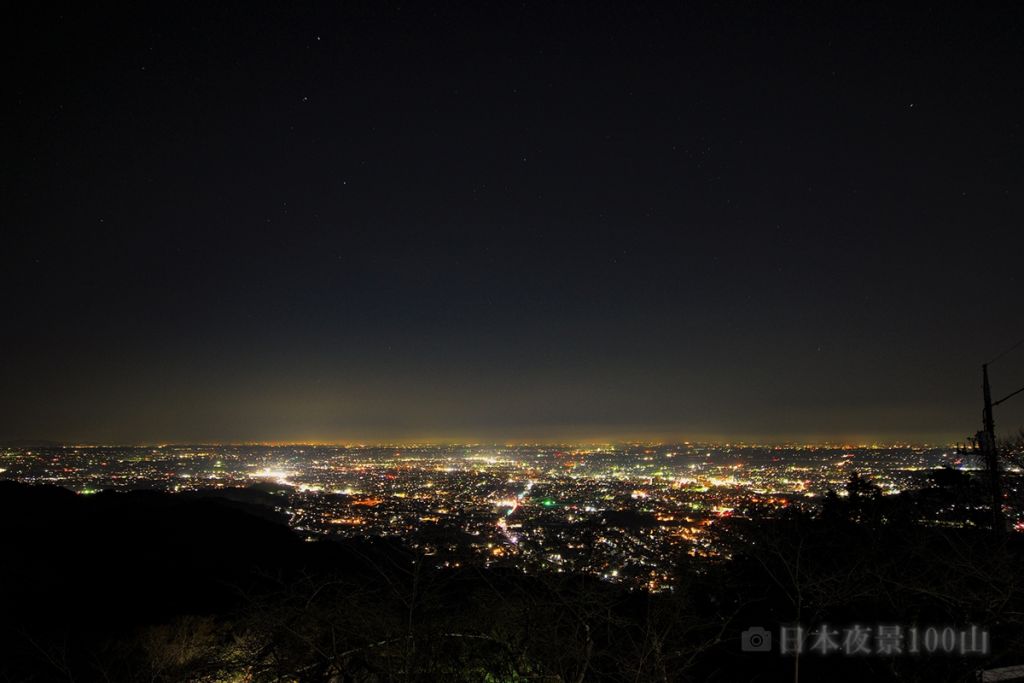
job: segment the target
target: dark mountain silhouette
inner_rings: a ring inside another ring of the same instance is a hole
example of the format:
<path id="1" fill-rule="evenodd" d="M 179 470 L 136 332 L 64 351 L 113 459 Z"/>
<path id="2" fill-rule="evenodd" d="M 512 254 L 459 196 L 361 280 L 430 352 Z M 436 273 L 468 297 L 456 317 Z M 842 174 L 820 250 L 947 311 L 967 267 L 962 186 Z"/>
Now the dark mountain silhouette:
<path id="1" fill-rule="evenodd" d="M 305 543 L 287 528 L 278 514 L 255 501 L 268 493 L 229 491 L 222 497 L 209 493 L 173 495 L 151 491 L 106 492 L 85 496 L 52 486 L 29 486 L 3 480 L 0 484 L 0 594 L 3 603 L 1 643 L 10 651 L 0 664 L 0 672 L 18 664 L 28 650 L 25 641 L 70 643 L 88 651 L 108 638 L 183 614 L 226 614 L 270 581 L 311 572 L 342 568 L 347 560 L 336 543 Z"/>

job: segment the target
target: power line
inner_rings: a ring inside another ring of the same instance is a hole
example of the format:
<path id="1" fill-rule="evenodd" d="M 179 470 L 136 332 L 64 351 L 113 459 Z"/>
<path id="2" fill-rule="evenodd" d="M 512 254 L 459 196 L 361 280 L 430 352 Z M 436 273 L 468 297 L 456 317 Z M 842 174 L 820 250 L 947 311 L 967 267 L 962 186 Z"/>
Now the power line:
<path id="1" fill-rule="evenodd" d="M 991 364 L 1005 356 L 1024 344 L 1024 337 L 1014 344 L 990 360 L 987 364 Z"/>
<path id="2" fill-rule="evenodd" d="M 1003 398 L 993 402 L 992 405 L 995 406 L 1000 404 L 1004 402 L 1010 398 L 1024 391 L 1024 387 L 1021 388 L 1004 397 Z"/>

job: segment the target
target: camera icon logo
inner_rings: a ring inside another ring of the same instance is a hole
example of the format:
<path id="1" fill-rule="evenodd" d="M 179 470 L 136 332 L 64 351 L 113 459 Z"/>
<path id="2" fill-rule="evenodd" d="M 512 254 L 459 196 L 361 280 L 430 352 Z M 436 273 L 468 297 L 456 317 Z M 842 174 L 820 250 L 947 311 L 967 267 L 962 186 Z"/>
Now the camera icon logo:
<path id="1" fill-rule="evenodd" d="M 760 626 L 748 628 L 741 633 L 741 650 L 745 652 L 767 652 L 771 651 L 772 645 L 772 633 Z"/>

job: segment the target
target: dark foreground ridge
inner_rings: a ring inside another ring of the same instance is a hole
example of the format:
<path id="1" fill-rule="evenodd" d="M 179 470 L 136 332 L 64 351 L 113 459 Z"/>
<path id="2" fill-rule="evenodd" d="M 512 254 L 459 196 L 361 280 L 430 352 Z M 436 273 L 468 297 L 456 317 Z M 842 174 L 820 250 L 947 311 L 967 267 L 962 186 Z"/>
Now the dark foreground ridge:
<path id="1" fill-rule="evenodd" d="M 982 530 L 923 527 L 869 495 L 830 500 L 817 519 L 799 513 L 773 522 L 730 521 L 720 532 L 733 546 L 728 560 L 709 563 L 680 558 L 676 591 L 657 595 L 633 592 L 584 576 L 560 574 L 535 576 L 494 569 L 434 570 L 423 559 L 388 541 L 303 541 L 259 501 L 259 491 L 179 495 L 142 491 L 81 496 L 59 488 L 0 482 L 1 579 L 3 591 L 1 680 L 66 681 L 282 681 L 475 681 L 794 680 L 795 658 L 772 652 L 743 652 L 743 631 L 760 625 L 777 635 L 781 623 L 849 625 L 979 625 L 991 632 L 991 654 L 802 655 L 799 680 L 970 680 L 978 669 L 1024 662 L 1021 546 L 1015 538 L 995 540 Z"/>

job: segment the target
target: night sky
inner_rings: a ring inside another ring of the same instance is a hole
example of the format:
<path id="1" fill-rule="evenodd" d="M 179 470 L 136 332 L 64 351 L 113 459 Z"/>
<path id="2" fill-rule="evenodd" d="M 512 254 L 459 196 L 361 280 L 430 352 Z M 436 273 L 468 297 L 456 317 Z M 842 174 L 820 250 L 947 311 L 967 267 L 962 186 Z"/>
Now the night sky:
<path id="1" fill-rule="evenodd" d="M 1024 11 L 1019 3 L 963 4 L 819 3 L 459 3 L 283 3 L 270 11 L 245 2 L 66 8 L 33 2 L 9 9 L 4 24 L 3 220 L 0 438 L 115 443 L 291 441 L 714 439 L 931 441 L 962 438 L 980 428 L 980 365 L 1024 336 Z M 1024 351 L 992 365 L 995 395 L 1024 385 Z M 1024 425 L 1024 396 L 995 412 L 1001 433 Z"/>

